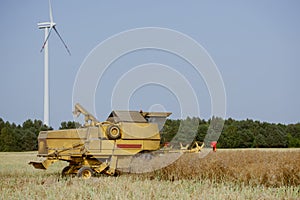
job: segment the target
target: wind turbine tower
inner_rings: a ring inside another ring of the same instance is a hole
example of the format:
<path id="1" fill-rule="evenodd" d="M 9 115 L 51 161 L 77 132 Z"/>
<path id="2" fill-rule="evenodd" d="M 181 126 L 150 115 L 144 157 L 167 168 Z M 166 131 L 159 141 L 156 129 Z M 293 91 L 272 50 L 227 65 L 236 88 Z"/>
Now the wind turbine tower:
<path id="1" fill-rule="evenodd" d="M 41 53 L 44 49 L 44 124 L 48 126 L 49 126 L 49 59 L 48 44 L 48 40 L 50 36 L 52 30 L 54 29 L 54 30 L 58 36 L 65 47 L 68 53 L 71 55 L 69 50 L 67 46 L 60 35 L 56 28 L 56 24 L 53 20 L 51 3 L 50 0 L 49 1 L 49 8 L 50 22 L 46 22 L 38 23 L 38 28 L 40 29 L 44 29 L 45 31 L 45 37 L 43 45 L 41 49 Z"/>

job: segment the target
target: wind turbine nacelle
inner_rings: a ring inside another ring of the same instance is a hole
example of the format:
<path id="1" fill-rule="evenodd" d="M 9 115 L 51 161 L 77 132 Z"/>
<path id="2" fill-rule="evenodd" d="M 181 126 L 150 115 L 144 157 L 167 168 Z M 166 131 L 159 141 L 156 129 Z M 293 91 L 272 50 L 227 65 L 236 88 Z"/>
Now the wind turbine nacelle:
<path id="1" fill-rule="evenodd" d="M 52 22 L 53 23 L 49 22 L 41 22 L 43 23 L 39 23 L 37 24 L 39 29 L 51 28 L 52 27 L 56 25 L 56 23 Z"/>

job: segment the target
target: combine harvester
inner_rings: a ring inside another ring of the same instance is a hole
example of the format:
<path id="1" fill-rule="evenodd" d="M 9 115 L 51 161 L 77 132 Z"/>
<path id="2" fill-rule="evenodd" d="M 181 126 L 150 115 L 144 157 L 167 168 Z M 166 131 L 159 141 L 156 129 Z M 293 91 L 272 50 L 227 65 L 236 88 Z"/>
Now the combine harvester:
<path id="1" fill-rule="evenodd" d="M 43 131 L 39 133 L 38 140 L 38 157 L 43 157 L 44 161 L 32 161 L 28 163 L 32 165 L 37 169 L 47 169 L 53 163 L 57 161 L 65 161 L 69 163 L 62 171 L 63 176 L 73 174 L 86 179 L 97 173 L 104 173 L 110 175 L 115 175 L 121 172 L 133 172 L 131 165 L 134 159 L 141 158 L 149 160 L 155 155 L 163 155 L 167 153 L 198 153 L 204 147 L 204 143 L 200 146 L 198 142 L 193 142 L 193 145 L 182 146 L 177 150 L 170 147 L 164 147 L 164 144 L 161 144 L 161 136 L 159 131 L 160 126 L 171 113 L 165 112 L 112 111 L 106 121 L 100 122 L 80 105 L 76 103 L 74 113 L 77 117 L 82 113 L 85 118 L 85 122 L 84 127 L 76 129 L 72 129 L 48 131 Z"/>

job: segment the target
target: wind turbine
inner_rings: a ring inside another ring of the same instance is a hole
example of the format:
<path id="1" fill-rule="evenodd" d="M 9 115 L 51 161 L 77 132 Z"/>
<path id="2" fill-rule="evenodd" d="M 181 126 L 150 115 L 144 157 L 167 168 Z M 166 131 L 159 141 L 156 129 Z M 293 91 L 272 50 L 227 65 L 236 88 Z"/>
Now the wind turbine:
<path id="1" fill-rule="evenodd" d="M 40 29 L 44 29 L 45 31 L 45 37 L 43 45 L 41 49 L 41 53 L 44 49 L 44 124 L 48 126 L 49 126 L 49 63 L 48 44 L 48 40 L 50 36 L 52 30 L 54 30 L 58 36 L 69 54 L 70 56 L 71 54 L 66 44 L 63 40 L 56 28 L 56 24 L 53 20 L 51 3 L 50 0 L 49 1 L 49 8 L 50 22 L 46 22 L 38 23 L 38 28 Z"/>

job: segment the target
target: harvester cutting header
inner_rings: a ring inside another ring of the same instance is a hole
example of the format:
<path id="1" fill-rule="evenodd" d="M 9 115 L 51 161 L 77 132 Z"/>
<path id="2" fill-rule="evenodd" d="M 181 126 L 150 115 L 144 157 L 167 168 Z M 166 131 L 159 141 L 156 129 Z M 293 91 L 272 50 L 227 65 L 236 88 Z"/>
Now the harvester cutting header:
<path id="1" fill-rule="evenodd" d="M 44 157 L 44 161 L 33 161 L 29 162 L 37 169 L 47 169 L 53 163 L 57 161 L 65 161 L 70 164 L 62 170 L 62 175 L 74 174 L 79 177 L 88 178 L 97 173 L 104 173 L 110 175 L 114 175 L 121 171 L 124 172 L 132 172 L 131 166 L 132 160 L 137 157 L 146 157 L 151 159 L 151 155 L 155 153 L 163 154 L 168 152 L 191 153 L 198 152 L 203 148 L 204 144 L 200 146 L 197 141 L 188 147 L 183 147 L 177 150 L 169 148 L 165 148 L 161 141 L 160 131 L 167 117 L 172 114 L 168 112 L 154 112 L 132 111 L 112 111 L 105 122 L 100 122 L 80 105 L 76 104 L 73 114 L 76 116 L 83 114 L 85 118 L 85 122 L 83 127 L 75 129 L 58 130 L 50 131 L 43 131 L 39 133 L 38 140 L 38 157 Z"/>

